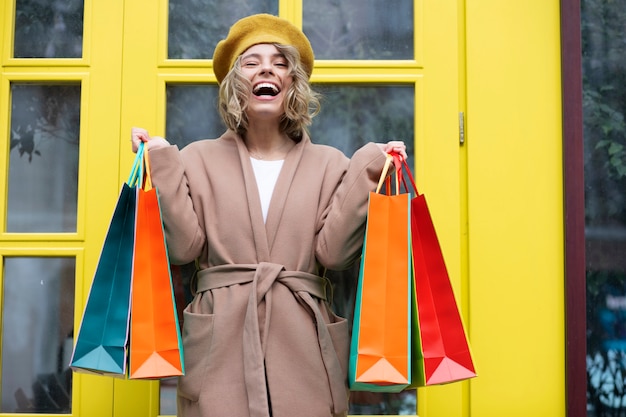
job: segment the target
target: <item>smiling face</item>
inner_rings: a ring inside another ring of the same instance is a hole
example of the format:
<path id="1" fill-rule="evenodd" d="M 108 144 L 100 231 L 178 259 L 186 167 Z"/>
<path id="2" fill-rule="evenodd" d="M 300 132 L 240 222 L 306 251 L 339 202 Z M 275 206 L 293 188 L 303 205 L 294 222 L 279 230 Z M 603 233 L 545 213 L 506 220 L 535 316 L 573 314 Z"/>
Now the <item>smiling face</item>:
<path id="1" fill-rule="evenodd" d="M 255 119 L 267 120 L 272 119 L 279 120 L 284 113 L 284 101 L 285 95 L 292 82 L 292 77 L 288 62 L 284 55 L 272 44 L 259 44 L 251 47 L 242 54 L 240 62 L 242 74 L 251 82 L 251 89 L 246 112 L 250 120 Z"/>

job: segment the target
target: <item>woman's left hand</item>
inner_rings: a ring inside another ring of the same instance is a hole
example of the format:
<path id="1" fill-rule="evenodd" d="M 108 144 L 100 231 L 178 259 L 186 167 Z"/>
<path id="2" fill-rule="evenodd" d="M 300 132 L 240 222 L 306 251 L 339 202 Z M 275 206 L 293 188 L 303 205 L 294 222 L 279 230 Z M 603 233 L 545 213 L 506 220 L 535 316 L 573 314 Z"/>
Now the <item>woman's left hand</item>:
<path id="1" fill-rule="evenodd" d="M 394 152 L 400 154 L 405 161 L 408 157 L 406 150 L 406 144 L 402 141 L 390 141 L 386 143 L 376 143 L 384 154 L 388 154 Z"/>

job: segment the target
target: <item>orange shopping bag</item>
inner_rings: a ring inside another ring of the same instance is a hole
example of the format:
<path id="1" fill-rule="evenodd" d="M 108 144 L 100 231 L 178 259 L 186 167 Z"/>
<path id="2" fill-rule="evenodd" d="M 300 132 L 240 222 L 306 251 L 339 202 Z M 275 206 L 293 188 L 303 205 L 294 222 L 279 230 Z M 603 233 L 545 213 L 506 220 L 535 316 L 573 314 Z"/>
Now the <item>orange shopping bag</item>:
<path id="1" fill-rule="evenodd" d="M 398 178 L 396 174 L 396 195 L 389 195 L 390 182 L 387 178 L 387 195 L 378 194 L 385 179 L 392 159 L 389 155 L 379 183 L 377 190 L 369 194 L 368 215 L 357 290 L 349 364 L 349 379 L 350 389 L 356 391 L 399 392 L 408 386 L 411 380 L 410 318 L 411 310 L 411 282 L 412 274 L 410 250 L 409 194 L 399 194 Z"/>
<path id="2" fill-rule="evenodd" d="M 129 360 L 130 379 L 142 379 L 161 378 L 184 375 L 184 367 L 182 342 L 175 302 L 170 268 L 163 229 L 157 189 L 152 187 L 148 153 L 147 149 L 143 155 L 143 180 L 141 186 L 137 188 L 137 205 L 135 243 L 131 304 Z"/>

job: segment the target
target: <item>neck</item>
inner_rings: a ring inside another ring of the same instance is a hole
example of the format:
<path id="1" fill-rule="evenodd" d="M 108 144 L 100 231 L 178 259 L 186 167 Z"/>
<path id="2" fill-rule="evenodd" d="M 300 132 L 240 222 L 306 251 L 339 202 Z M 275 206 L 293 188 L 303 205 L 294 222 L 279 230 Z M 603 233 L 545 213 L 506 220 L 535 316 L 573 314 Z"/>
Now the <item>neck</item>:
<path id="1" fill-rule="evenodd" d="M 295 144 L 286 134 L 275 131 L 248 130 L 244 137 L 245 144 L 251 156 L 256 159 L 265 160 L 281 160 L 285 158 L 287 154 Z"/>

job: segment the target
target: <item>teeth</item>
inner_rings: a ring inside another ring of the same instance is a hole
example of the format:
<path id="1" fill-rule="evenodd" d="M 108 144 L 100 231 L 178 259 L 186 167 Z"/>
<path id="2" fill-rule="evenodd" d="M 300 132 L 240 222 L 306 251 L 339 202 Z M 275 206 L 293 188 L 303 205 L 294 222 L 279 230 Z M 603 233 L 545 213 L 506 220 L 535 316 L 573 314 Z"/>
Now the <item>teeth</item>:
<path id="1" fill-rule="evenodd" d="M 276 85 L 267 82 L 263 82 L 258 84 L 254 87 L 254 92 L 255 94 L 262 90 L 263 89 L 270 89 L 274 95 L 278 94 L 279 90 Z"/>

